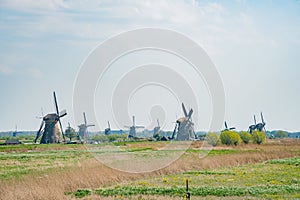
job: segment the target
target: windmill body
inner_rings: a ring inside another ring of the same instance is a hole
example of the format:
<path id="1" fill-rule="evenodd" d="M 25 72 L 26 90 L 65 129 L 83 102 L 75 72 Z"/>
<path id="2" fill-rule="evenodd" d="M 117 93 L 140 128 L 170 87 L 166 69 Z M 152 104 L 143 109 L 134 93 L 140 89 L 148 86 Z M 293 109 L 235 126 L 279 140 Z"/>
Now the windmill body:
<path id="1" fill-rule="evenodd" d="M 263 113 L 261 111 L 261 123 L 256 123 L 256 118 L 254 114 L 254 124 L 249 126 L 249 130 L 248 128 L 249 133 L 251 133 L 255 130 L 261 131 L 265 131 L 266 132 L 265 126 L 266 124 L 263 117 Z"/>
<path id="2" fill-rule="evenodd" d="M 55 143 L 59 143 L 60 141 L 60 136 L 61 134 L 59 128 L 59 124 L 58 122 L 59 118 L 57 114 L 53 113 L 54 114 L 47 114 L 43 119 L 43 120 L 45 123 L 44 133 L 43 134 L 40 143 L 42 144 Z"/>
<path id="3" fill-rule="evenodd" d="M 108 128 L 105 129 L 105 135 L 110 135 L 111 133 L 110 122 L 108 120 Z"/>
<path id="4" fill-rule="evenodd" d="M 182 102 L 182 106 L 183 112 L 185 116 L 180 118 L 176 121 L 176 125 L 172 136 L 172 139 L 175 139 L 181 141 L 191 140 L 195 139 L 194 123 L 191 121 L 191 117 L 193 112 L 193 109 L 190 109 L 189 113 L 187 113 L 185 107 L 183 103 Z"/>
<path id="5" fill-rule="evenodd" d="M 53 92 L 54 97 L 54 101 L 56 110 L 56 113 L 51 113 L 46 115 L 42 118 L 42 122 L 38 131 L 36 137 L 34 141 L 36 143 L 38 138 L 41 136 L 42 136 L 41 141 L 40 139 L 40 144 L 59 143 L 60 141 L 60 135 L 62 134 L 64 142 L 65 140 L 64 133 L 60 119 L 66 115 L 67 115 L 66 109 L 61 112 L 59 112 L 58 105 L 55 92 Z"/>
<path id="6" fill-rule="evenodd" d="M 81 124 L 78 126 L 79 130 L 78 134 L 81 140 L 85 141 L 86 142 L 88 138 L 88 127 L 95 126 L 94 124 L 87 124 L 87 120 L 86 117 L 85 112 L 83 112 L 84 122 L 85 123 Z"/>
<path id="7" fill-rule="evenodd" d="M 263 113 L 261 111 L 261 123 L 259 123 L 256 125 L 256 129 L 259 131 L 265 131 L 266 132 L 265 126 L 266 124 L 263 117 Z"/>
<path id="8" fill-rule="evenodd" d="M 140 128 L 144 128 L 144 126 L 136 126 L 135 123 L 135 116 L 132 117 L 133 123 L 133 125 L 131 126 L 126 126 L 124 127 L 129 128 L 129 133 L 128 138 L 132 138 L 136 137 L 136 129 Z"/>

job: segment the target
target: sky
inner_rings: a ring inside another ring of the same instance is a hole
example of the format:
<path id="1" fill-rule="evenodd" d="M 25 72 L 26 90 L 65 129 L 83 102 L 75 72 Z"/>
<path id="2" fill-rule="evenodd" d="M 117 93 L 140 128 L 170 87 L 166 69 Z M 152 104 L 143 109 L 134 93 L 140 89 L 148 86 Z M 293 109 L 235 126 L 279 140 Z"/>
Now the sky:
<path id="1" fill-rule="evenodd" d="M 101 43 L 118 34 L 139 28 L 150 27 L 173 30 L 187 36 L 202 47 L 215 65 L 223 82 L 225 97 L 225 119 L 230 126 L 234 126 L 239 130 L 247 130 L 249 125 L 253 123 L 253 115 L 256 114 L 259 122 L 259 113 L 263 111 L 267 130 L 281 129 L 291 131 L 300 131 L 300 55 L 300 0 L 278 1 L 267 0 L 259 1 L 236 0 L 228 1 L 164 0 L 156 1 L 133 1 L 51 0 L 38 1 L 34 0 L 0 0 L 0 85 L 1 99 L 0 131 L 12 131 L 17 124 L 19 130 L 38 130 L 40 123 L 38 117 L 54 111 L 52 92 L 56 91 L 60 109 L 67 109 L 68 115 L 61 120 L 65 128 L 69 121 L 74 128 L 80 121 L 80 116 L 74 116 L 73 107 L 73 94 L 75 82 L 82 65 L 92 51 Z M 131 97 L 128 101 L 129 115 L 136 115 L 137 123 L 143 125 L 150 129 L 154 127 L 152 110 L 161 114 L 160 108 L 148 108 L 159 103 L 165 105 L 163 115 L 165 116 L 161 123 L 166 130 L 172 130 L 175 119 L 183 115 L 180 106 L 172 101 L 167 101 L 170 97 L 158 87 L 148 87 L 139 95 Z M 180 63 L 177 58 L 160 53 L 148 51 L 129 56 L 117 63 L 108 76 L 119 73 L 123 69 L 130 70 L 134 65 L 148 63 L 147 59 L 151 58 L 158 62 L 168 63 L 180 71 L 175 63 Z M 197 118 L 196 130 L 209 130 L 212 106 L 204 83 L 198 84 L 203 93 L 197 93 L 203 100 L 193 118 Z M 87 113 L 88 122 L 97 124 L 89 130 L 97 131 L 106 128 L 106 122 L 110 119 L 113 129 L 121 129 L 120 125 L 114 122 L 112 113 L 106 108 L 106 104 L 95 104 L 97 118 L 88 118 L 91 114 Z M 104 85 L 110 85 L 113 78 L 107 78 L 105 83 L 99 82 L 95 96 L 96 102 L 101 102 L 102 97 L 108 92 Z M 159 102 L 156 98 L 142 98 L 147 94 L 157 93 L 164 101 Z M 192 75 L 187 66 L 182 74 L 188 78 Z M 141 109 L 146 105 L 148 110 Z"/>

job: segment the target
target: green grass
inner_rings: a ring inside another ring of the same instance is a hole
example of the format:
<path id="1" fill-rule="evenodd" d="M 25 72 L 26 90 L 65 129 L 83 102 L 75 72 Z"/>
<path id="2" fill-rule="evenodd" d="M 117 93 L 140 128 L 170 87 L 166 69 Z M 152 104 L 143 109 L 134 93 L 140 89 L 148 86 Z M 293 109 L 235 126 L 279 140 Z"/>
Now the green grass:
<path id="1" fill-rule="evenodd" d="M 189 192 L 194 196 L 216 196 L 220 197 L 231 196 L 264 196 L 282 194 L 289 193 L 296 194 L 300 192 L 300 186 L 298 183 L 297 185 L 271 186 L 264 186 L 242 187 L 226 187 L 222 186 L 218 187 L 208 187 L 210 186 L 194 188 L 189 188 Z M 146 195 L 153 195 L 176 196 L 183 196 L 186 191 L 184 187 L 171 187 L 167 188 L 153 187 L 143 187 L 130 186 L 126 187 L 118 187 L 106 189 L 99 189 L 95 190 L 95 194 L 102 196 L 113 196 L 117 195 L 126 196 L 139 195 L 137 194 Z M 75 194 L 79 193 L 83 190 L 77 190 Z"/>
<path id="2" fill-rule="evenodd" d="M 30 174 L 42 174 L 50 171 L 54 169 L 61 168 L 73 165 L 82 160 L 92 156 L 83 149 L 79 149 L 80 146 L 72 145 L 55 144 L 53 145 L 34 145 L 21 145 L 1 146 L 0 159 L 0 181 L 2 181 L 14 178 L 21 178 L 25 175 Z"/>
<path id="3" fill-rule="evenodd" d="M 241 197 L 246 196 L 250 196 L 260 198 L 278 199 L 279 198 L 300 198 L 300 168 L 298 164 L 300 160 L 300 156 L 299 157 L 291 158 L 277 160 L 273 160 L 262 163 L 247 165 L 236 167 L 225 167 L 212 170 L 196 171 L 191 171 L 178 174 L 174 174 L 128 182 L 110 187 L 99 188 L 92 192 L 101 196 L 112 196 L 119 195 L 123 196 L 142 195 L 149 195 L 178 196 L 183 196 L 185 192 L 185 180 L 189 179 L 189 190 L 192 196 L 214 196 L 223 197 L 227 196 L 232 197 L 237 196 Z"/>

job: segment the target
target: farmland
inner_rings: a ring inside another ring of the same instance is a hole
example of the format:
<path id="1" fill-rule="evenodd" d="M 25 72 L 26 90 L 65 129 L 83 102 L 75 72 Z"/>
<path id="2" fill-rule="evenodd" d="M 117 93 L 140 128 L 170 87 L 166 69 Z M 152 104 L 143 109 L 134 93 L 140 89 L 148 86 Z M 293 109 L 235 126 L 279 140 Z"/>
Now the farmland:
<path id="1" fill-rule="evenodd" d="M 271 140 L 263 145 L 242 145 L 237 147 L 231 146 L 218 146 L 211 150 L 202 149 L 202 141 L 194 142 L 179 159 L 166 167 L 152 172 L 142 173 L 129 173 L 112 169 L 102 164 L 87 150 L 85 145 L 66 145 L 62 144 L 46 145 L 34 145 L 0 146 L 0 199 L 74 199 L 78 198 L 89 199 L 181 199 L 184 194 L 185 180 L 188 179 L 190 183 L 190 191 L 193 199 L 201 198 L 212 199 L 220 198 L 225 199 L 245 199 L 286 198 L 299 199 L 300 187 L 300 140 Z M 140 152 L 150 154 L 166 144 L 162 142 L 129 142 L 114 144 L 124 151 L 133 153 Z M 202 158 L 202 154 L 207 155 Z"/>

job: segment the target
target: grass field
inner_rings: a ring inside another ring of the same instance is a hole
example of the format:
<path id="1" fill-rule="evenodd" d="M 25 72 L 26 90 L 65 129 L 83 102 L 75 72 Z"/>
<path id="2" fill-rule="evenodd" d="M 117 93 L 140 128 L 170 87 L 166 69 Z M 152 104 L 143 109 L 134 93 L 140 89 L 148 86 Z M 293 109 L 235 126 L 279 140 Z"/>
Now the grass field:
<path id="1" fill-rule="evenodd" d="M 190 180 L 190 191 L 193 199 L 203 198 L 208 199 L 246 199 L 265 199 L 282 198 L 299 199 L 300 188 L 300 140 L 271 140 L 265 145 L 244 145 L 237 147 L 219 146 L 210 151 L 201 148 L 202 142 L 194 142 L 180 158 L 165 168 L 150 173 L 128 173 L 114 170 L 102 164 L 89 153 L 84 145 L 66 145 L 62 144 L 48 145 L 34 145 L 0 146 L 0 199 L 76 199 L 80 197 L 84 199 L 182 199 L 186 179 Z M 124 152 L 136 153 L 140 152 L 150 154 L 155 152 L 166 144 L 162 142 L 130 142 L 128 143 L 115 143 Z"/>

